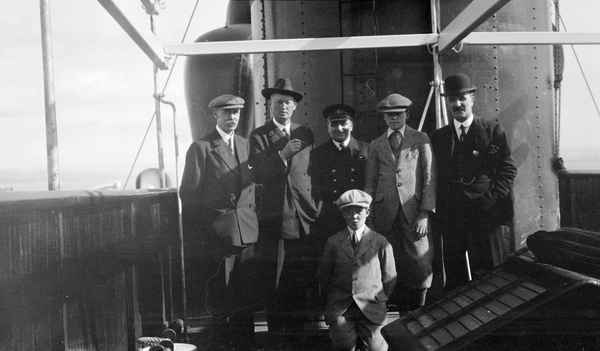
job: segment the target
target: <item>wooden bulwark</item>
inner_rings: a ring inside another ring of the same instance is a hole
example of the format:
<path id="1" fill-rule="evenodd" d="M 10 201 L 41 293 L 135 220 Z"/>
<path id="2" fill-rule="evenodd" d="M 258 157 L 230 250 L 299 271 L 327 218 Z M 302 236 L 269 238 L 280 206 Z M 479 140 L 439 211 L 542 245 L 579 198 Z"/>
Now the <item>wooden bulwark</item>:
<path id="1" fill-rule="evenodd" d="M 25 193 L 3 193 L 0 199 L 0 344 L 0 350 L 136 350 L 135 340 L 142 335 L 151 335 L 172 319 L 174 310 L 181 310 L 181 297 L 174 303 L 171 293 L 172 275 L 162 266 L 170 247 L 178 247 L 177 197 L 175 191 L 160 190 L 152 191 L 135 191 L 102 192 L 96 191 Z"/>
<path id="2" fill-rule="evenodd" d="M 560 209 L 562 227 L 571 227 L 600 232 L 600 171 L 593 172 L 587 171 L 561 171 L 559 175 Z"/>

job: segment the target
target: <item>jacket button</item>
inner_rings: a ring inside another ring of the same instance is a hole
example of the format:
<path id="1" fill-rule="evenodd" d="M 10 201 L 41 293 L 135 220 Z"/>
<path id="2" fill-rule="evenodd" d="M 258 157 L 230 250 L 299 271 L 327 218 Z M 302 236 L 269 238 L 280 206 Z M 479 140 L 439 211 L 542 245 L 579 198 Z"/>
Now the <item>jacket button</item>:
<path id="1" fill-rule="evenodd" d="M 351 168 L 350 171 L 354 172 L 356 170 L 353 168 Z"/>
<path id="2" fill-rule="evenodd" d="M 402 183 L 398 183 L 397 186 L 400 187 L 402 186 Z"/>
<path id="3" fill-rule="evenodd" d="M 336 169 L 332 169 L 331 172 L 334 173 L 336 172 Z"/>

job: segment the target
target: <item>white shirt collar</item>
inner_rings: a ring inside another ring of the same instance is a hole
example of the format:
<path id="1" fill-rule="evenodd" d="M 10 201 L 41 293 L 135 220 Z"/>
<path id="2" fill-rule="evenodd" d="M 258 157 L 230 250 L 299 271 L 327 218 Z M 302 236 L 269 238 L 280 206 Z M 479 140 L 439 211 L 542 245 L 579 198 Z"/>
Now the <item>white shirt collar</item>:
<path id="1" fill-rule="evenodd" d="M 366 229 L 366 225 L 361 226 L 363 227 L 357 229 L 356 232 L 357 238 L 359 242 L 361 240 L 365 230 Z M 352 228 L 348 227 L 348 230 L 350 234 L 351 235 L 354 231 Z"/>
<path id="2" fill-rule="evenodd" d="M 403 127 L 398 130 L 402 136 L 403 137 L 404 137 L 406 128 L 406 125 L 403 126 Z M 387 134 L 388 139 L 389 137 L 389 136 L 395 131 L 389 128 L 388 127 Z"/>
<path id="3" fill-rule="evenodd" d="M 350 135 L 345 141 L 341 142 L 341 143 L 336 141 L 332 139 L 332 141 L 338 150 L 341 149 L 341 145 L 344 145 L 342 146 L 347 147 L 349 145 L 350 137 Z"/>
<path id="4" fill-rule="evenodd" d="M 232 147 L 235 139 L 233 137 L 234 133 L 228 134 L 221 130 L 217 124 L 216 129 L 226 144 L 228 144 L 230 137 L 231 139 Z"/>
<path id="5" fill-rule="evenodd" d="M 280 130 L 285 129 L 287 134 L 290 135 L 291 135 L 290 130 L 290 123 L 284 126 L 279 123 L 273 118 L 274 125 L 275 124 L 278 128 Z"/>
<path id="6" fill-rule="evenodd" d="M 460 131 L 460 126 L 463 125 L 465 126 L 465 133 L 468 133 L 470 126 L 473 122 L 473 114 L 471 114 L 467 119 L 467 120 L 461 123 L 456 120 L 454 120 L 454 125 L 456 133 L 460 136 L 461 132 Z"/>

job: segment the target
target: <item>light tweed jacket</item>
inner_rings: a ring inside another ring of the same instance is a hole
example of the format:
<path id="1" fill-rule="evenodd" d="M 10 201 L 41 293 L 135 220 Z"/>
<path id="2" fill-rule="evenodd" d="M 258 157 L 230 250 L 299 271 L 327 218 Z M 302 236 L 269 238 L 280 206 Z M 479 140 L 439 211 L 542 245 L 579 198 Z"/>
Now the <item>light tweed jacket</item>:
<path id="1" fill-rule="evenodd" d="M 400 206 L 410 224 L 414 224 L 421 210 L 425 210 L 435 212 L 436 200 L 436 181 L 437 173 L 431 145 L 427 134 L 415 130 L 407 126 L 400 147 L 399 159 L 395 158 L 387 137 L 387 132 L 371 142 L 366 167 L 366 178 L 365 191 L 373 197 L 372 210 L 376 230 L 384 234 L 389 231 L 395 218 Z"/>

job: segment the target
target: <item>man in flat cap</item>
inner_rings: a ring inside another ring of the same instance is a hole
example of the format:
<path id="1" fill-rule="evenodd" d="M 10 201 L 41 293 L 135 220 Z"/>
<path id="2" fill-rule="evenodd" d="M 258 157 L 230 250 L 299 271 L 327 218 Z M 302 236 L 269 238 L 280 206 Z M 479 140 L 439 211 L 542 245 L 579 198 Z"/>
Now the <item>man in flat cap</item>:
<path id="1" fill-rule="evenodd" d="M 239 273 L 246 262 L 253 254 L 253 245 L 258 239 L 258 223 L 255 206 L 255 186 L 253 173 L 248 165 L 249 145 L 247 140 L 235 134 L 245 100 L 233 95 L 221 95 L 210 101 L 209 106 L 217 123 L 215 129 L 192 143 L 187 152 L 180 190 L 182 205 L 185 249 L 188 296 L 191 302 L 196 302 L 195 308 L 202 314 L 208 314 L 223 320 L 228 320 L 228 327 L 234 337 L 232 341 L 241 345 L 248 344 L 253 333 L 253 321 L 251 311 L 246 311 L 236 302 L 243 302 L 245 295 L 243 276 Z M 199 271 L 199 276 L 192 275 Z"/>
<path id="2" fill-rule="evenodd" d="M 390 94 L 377 104 L 378 113 L 383 116 L 388 128 L 381 136 L 371 142 L 367 162 L 365 191 L 374 198 L 372 216 L 375 230 L 385 235 L 394 248 L 398 280 L 394 299 L 401 314 L 424 305 L 427 291 L 432 281 L 433 244 L 429 216 L 435 211 L 436 197 L 436 172 L 435 163 L 429 139 L 425 133 L 417 131 L 406 125 L 408 110 L 412 103 L 409 99 L 399 94 Z"/>
<path id="3" fill-rule="evenodd" d="M 387 310 L 387 302 L 392 293 L 396 280 L 396 271 L 393 250 L 387 239 L 365 225 L 372 197 L 363 191 L 352 189 L 342 194 L 335 202 L 348 226 L 328 239 L 324 249 L 319 270 L 319 277 L 326 301 L 324 314 L 334 350 L 356 350 L 358 344 L 362 344 L 361 350 L 382 351 L 387 350 L 388 346 L 380 332 L 382 327 L 386 324 Z"/>
<path id="4" fill-rule="evenodd" d="M 269 331 L 276 340 L 289 335 L 293 338 L 302 335 L 303 319 L 299 317 L 306 310 L 307 292 L 311 279 L 316 273 L 318 258 L 309 257 L 313 254 L 307 235 L 311 234 L 311 226 L 317 215 L 317 207 L 311 196 L 311 179 L 307 172 L 310 152 L 314 147 L 315 141 L 312 131 L 307 127 L 293 123 L 291 119 L 299 101 L 303 99 L 303 94 L 294 90 L 290 79 L 279 78 L 272 88 L 262 89 L 262 95 L 269 100 L 271 120 L 251 133 L 250 138 L 251 149 L 249 162 L 255 173 L 258 184 L 262 184 L 259 224 L 261 235 L 259 246 L 261 257 L 265 258 L 267 265 L 263 275 L 269 279 L 265 282 L 267 301 L 267 320 Z"/>
<path id="5" fill-rule="evenodd" d="M 315 225 L 315 231 L 322 240 L 319 252 L 320 253 L 327 237 L 342 230 L 346 224 L 335 203 L 338 197 L 348 190 L 353 189 L 363 190 L 365 182 L 365 167 L 368 154 L 369 144 L 353 137 L 352 133 L 354 125 L 355 110 L 351 107 L 343 104 L 336 104 L 326 107 L 323 111 L 323 116 L 326 120 L 331 139 L 321 144 L 311 152 L 310 158 L 309 171 L 312 181 L 313 197 L 320 208 L 320 213 Z"/>
<path id="6" fill-rule="evenodd" d="M 492 249 L 494 238 L 502 232 L 502 226 L 510 224 L 513 216 L 512 193 L 513 182 L 517 172 L 505 132 L 499 123 L 481 119 L 473 114 L 475 87 L 471 85 L 469 77 L 463 74 L 456 74 L 445 78 L 445 95 L 448 113 L 453 118 L 449 125 L 441 128 L 432 133 L 432 142 L 434 153 L 438 162 L 438 210 L 436 216 L 436 232 L 442 234 L 444 262 L 446 277 L 445 289 L 448 291 L 469 280 L 469 272 L 465 255 L 468 250 L 471 272 L 488 271 L 503 260 L 502 254 Z"/>

